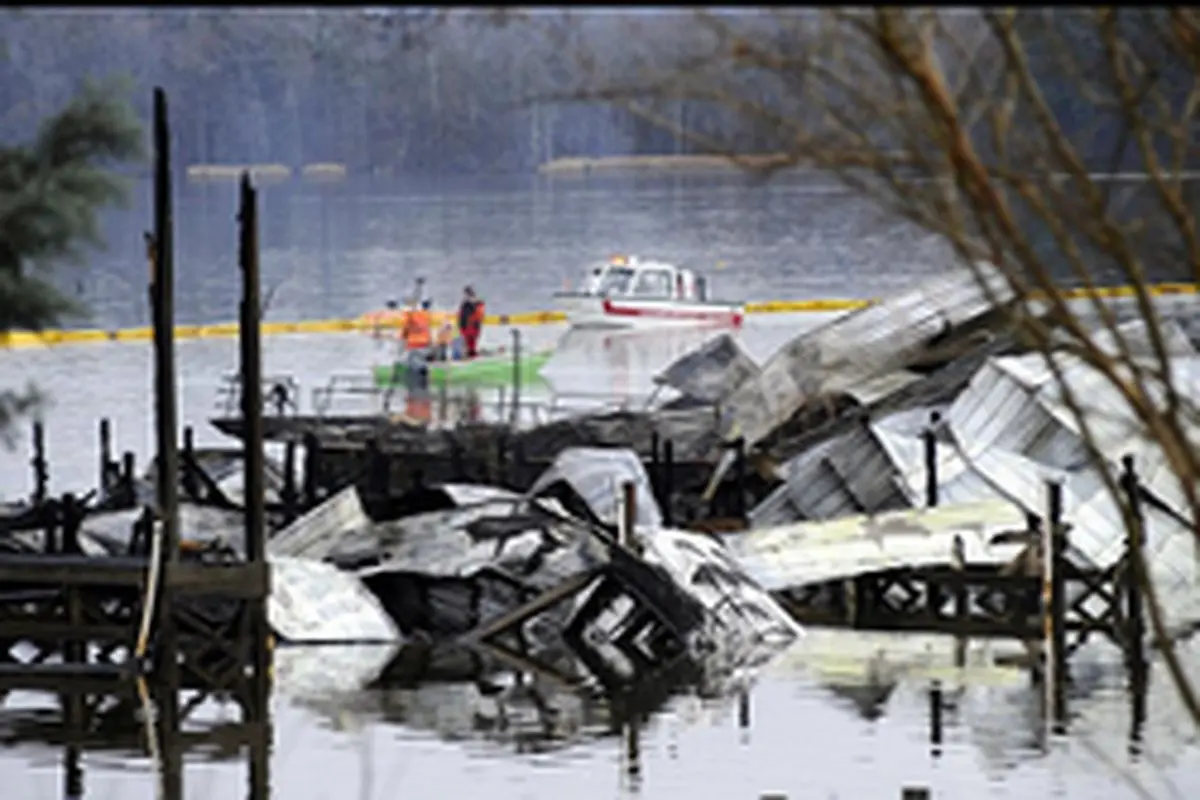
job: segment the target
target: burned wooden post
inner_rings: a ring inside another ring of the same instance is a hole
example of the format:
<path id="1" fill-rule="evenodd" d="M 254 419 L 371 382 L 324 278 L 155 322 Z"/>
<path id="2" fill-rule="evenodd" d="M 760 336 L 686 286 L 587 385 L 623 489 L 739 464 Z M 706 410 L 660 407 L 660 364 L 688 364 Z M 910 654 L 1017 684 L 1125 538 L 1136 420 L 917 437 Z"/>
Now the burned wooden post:
<path id="1" fill-rule="evenodd" d="M 142 513 L 134 523 L 131 537 L 127 549 L 127 554 L 136 555 L 149 553 L 150 549 L 149 545 L 153 532 L 154 516 L 151 508 L 145 507 Z"/>
<path id="2" fill-rule="evenodd" d="M 313 508 L 319 501 L 318 494 L 322 469 L 322 457 L 320 443 L 315 433 L 308 431 L 303 436 L 304 455 L 303 486 L 303 503 L 305 508 Z"/>
<path id="3" fill-rule="evenodd" d="M 1065 688 L 1067 651 L 1066 647 L 1064 574 L 1065 532 L 1063 522 L 1063 485 L 1056 481 L 1047 481 L 1048 495 L 1047 522 L 1045 529 L 1043 580 L 1044 594 L 1044 662 L 1045 690 L 1047 694 L 1047 709 L 1056 731 L 1060 731 L 1066 718 L 1066 705 Z"/>
<path id="4" fill-rule="evenodd" d="M 1145 535 L 1145 517 L 1141 502 L 1139 480 L 1132 455 L 1122 457 L 1122 471 L 1120 482 L 1130 508 L 1131 524 L 1127 529 L 1124 577 L 1126 605 L 1125 613 L 1126 629 L 1126 661 L 1134 691 L 1145 685 L 1147 664 L 1144 651 L 1145 627 L 1143 608 L 1143 582 Z"/>
<path id="5" fill-rule="evenodd" d="M 631 781 L 637 781 L 641 774 L 640 749 L 640 738 L 639 721 L 636 714 L 630 714 L 628 721 L 624 724 L 625 742 L 626 770 Z"/>
<path id="6" fill-rule="evenodd" d="M 751 713 L 750 694 L 748 690 L 744 690 L 739 693 L 738 702 L 738 727 L 743 730 L 749 730 L 751 723 Z"/>
<path id="7" fill-rule="evenodd" d="M 377 439 L 368 440 L 365 450 L 366 466 L 366 486 L 367 494 L 374 499 L 384 499 L 389 495 L 391 479 L 391 460 L 382 450 Z"/>
<path id="8" fill-rule="evenodd" d="M 174 262 L 170 138 L 166 95 L 162 88 L 155 88 L 153 97 L 154 197 L 154 234 L 147 239 L 150 270 L 149 294 L 152 307 L 158 461 L 157 480 L 157 514 L 161 521 L 166 564 L 164 583 L 168 587 L 179 562 L 178 493 L 178 428 L 176 396 L 174 336 Z M 159 603 L 160 646 L 157 667 L 163 686 L 159 706 L 160 738 L 168 742 L 179 727 L 178 691 L 180 684 L 180 669 L 177 655 L 178 643 L 170 591 L 163 591 Z M 182 755 L 178 747 L 168 744 L 163 753 L 162 775 L 164 795 L 182 797 Z"/>
<path id="9" fill-rule="evenodd" d="M 183 445 L 181 459 L 181 475 L 183 490 L 188 497 L 193 500 L 198 500 L 199 490 L 196 472 L 197 466 L 195 457 L 194 432 L 192 426 L 185 426 L 183 433 Z"/>
<path id="10" fill-rule="evenodd" d="M 931 749 L 931 754 L 934 758 L 941 756 L 941 748 L 943 741 L 943 725 L 944 695 L 940 680 L 934 679 L 931 684 L 928 694 L 930 721 L 930 728 L 929 733 Z"/>
<path id="11" fill-rule="evenodd" d="M 86 697 L 78 691 L 62 694 L 61 701 L 65 726 L 69 734 L 67 746 L 64 753 L 64 793 L 67 798 L 81 798 L 83 794 L 83 781 L 81 749 L 72 738 L 83 733 L 87 717 Z M 68 585 L 63 587 L 64 610 L 67 623 L 75 634 L 63 641 L 63 662 L 76 666 L 88 661 L 88 645 L 77 635 L 85 626 L 84 601 L 79 586 Z M 63 552 L 79 554 L 78 535 L 83 515 L 74 495 L 66 494 L 62 498 L 63 540 Z"/>
<path id="12" fill-rule="evenodd" d="M 657 430 L 652 430 L 650 441 L 650 457 L 649 474 L 653 496 L 656 502 L 660 507 L 664 506 L 662 498 L 662 482 L 660 452 L 661 444 Z"/>
<path id="13" fill-rule="evenodd" d="M 463 448 L 460 442 L 455 438 L 450 441 L 449 446 L 450 451 L 451 471 L 455 481 L 464 482 L 467 477 Z"/>
<path id="14" fill-rule="evenodd" d="M 662 511 L 664 525 L 669 527 L 674 524 L 673 515 L 674 481 L 674 447 L 672 439 L 668 439 L 663 443 L 662 480 Z"/>
<path id="15" fill-rule="evenodd" d="M 102 418 L 99 423 L 99 458 L 98 487 L 102 493 L 109 489 L 112 464 L 111 424 L 109 418 Z"/>
<path id="16" fill-rule="evenodd" d="M 939 501 L 938 475 L 937 458 L 938 453 L 937 438 L 937 430 L 941 421 L 940 413 L 935 411 L 930 414 L 930 424 L 924 430 L 922 435 L 924 446 L 924 458 L 926 481 L 926 505 L 931 508 L 936 507 Z"/>
<path id="17" fill-rule="evenodd" d="M 136 488 L 136 458 L 134 453 L 130 451 L 125 451 L 122 456 L 120 480 L 120 491 L 123 498 L 123 505 L 131 508 L 137 505 Z"/>
<path id="18" fill-rule="evenodd" d="M 34 480 L 34 490 L 32 500 L 34 506 L 40 506 L 45 502 L 48 495 L 48 467 L 45 450 L 44 425 L 39 421 L 33 423 L 32 434 L 33 455 L 31 462 Z"/>
<path id="19" fill-rule="evenodd" d="M 637 514 L 637 487 L 633 481 L 624 481 L 621 486 L 620 503 L 620 513 L 618 529 L 618 541 L 622 546 L 635 550 L 639 549 L 635 534 Z"/>
<path id="20" fill-rule="evenodd" d="M 744 521 L 746 517 L 746 441 L 744 437 L 739 437 L 732 445 L 735 449 L 734 478 L 734 502 L 731 510 L 732 516 Z"/>
<path id="21" fill-rule="evenodd" d="M 497 436 L 496 443 L 496 460 L 495 481 L 499 486 L 506 487 L 511 486 L 511 477 L 508 463 L 509 461 L 509 431 L 503 431 Z"/>
<path id="22" fill-rule="evenodd" d="M 511 331 L 513 354 L 512 360 L 513 364 L 512 386 L 513 388 L 512 401 L 511 424 L 516 425 L 520 424 L 520 401 L 521 379 L 521 331 L 514 327 Z"/>
<path id="23" fill-rule="evenodd" d="M 61 553 L 76 555 L 83 554 L 79 541 L 79 535 L 84 516 L 84 512 L 73 493 L 65 493 L 61 499 L 61 530 L 62 542 Z"/>
<path id="24" fill-rule="evenodd" d="M 281 498 L 283 506 L 283 511 L 287 524 L 295 520 L 298 515 L 297 508 L 296 461 L 296 442 L 290 439 L 285 443 L 283 485 L 281 491 Z"/>
<path id="25" fill-rule="evenodd" d="M 240 187 L 239 238 L 239 263 L 242 275 L 242 293 L 239 334 L 241 348 L 242 412 L 245 429 L 245 540 L 246 561 L 252 564 L 266 565 L 266 545 L 263 412 L 261 350 L 261 311 L 257 203 L 257 196 L 248 171 L 243 173 Z M 251 797 L 266 797 L 269 790 L 269 737 L 267 733 L 271 670 L 270 631 L 267 618 L 265 585 L 264 590 L 248 602 L 249 626 L 251 634 L 252 670 L 249 676 L 250 698 L 244 711 L 249 722 L 260 729 L 260 734 L 253 738 L 250 749 L 249 788 Z"/>
<path id="26" fill-rule="evenodd" d="M 912 786 L 908 787 L 902 787 L 901 792 L 901 800 L 930 800 L 931 793 L 928 787 L 923 787 Z"/>
<path id="27" fill-rule="evenodd" d="M 957 621 L 964 623 L 970 619 L 970 594 L 966 579 L 966 552 L 965 543 L 961 535 L 956 533 L 953 540 L 953 547 L 951 555 L 951 569 L 955 573 L 956 581 L 954 589 L 954 613 Z"/>
<path id="28" fill-rule="evenodd" d="M 42 512 L 41 519 L 44 528 L 43 547 L 43 552 L 47 554 L 56 554 L 61 552 L 60 538 L 59 533 L 61 529 L 62 517 L 60 503 L 51 499 L 44 502 L 41 508 Z"/>

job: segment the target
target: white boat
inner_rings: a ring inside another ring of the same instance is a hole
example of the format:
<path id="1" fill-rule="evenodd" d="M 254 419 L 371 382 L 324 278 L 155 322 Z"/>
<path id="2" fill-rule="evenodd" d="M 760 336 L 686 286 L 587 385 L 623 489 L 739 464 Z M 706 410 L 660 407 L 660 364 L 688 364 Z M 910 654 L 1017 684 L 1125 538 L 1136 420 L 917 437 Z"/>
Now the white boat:
<path id="1" fill-rule="evenodd" d="M 740 327 L 744 317 L 744 304 L 739 302 L 722 302 L 709 299 L 708 281 L 691 270 L 663 262 L 618 256 L 590 267 L 579 288 L 572 291 L 557 292 L 554 297 L 573 327 L 646 328 L 705 326 Z"/>

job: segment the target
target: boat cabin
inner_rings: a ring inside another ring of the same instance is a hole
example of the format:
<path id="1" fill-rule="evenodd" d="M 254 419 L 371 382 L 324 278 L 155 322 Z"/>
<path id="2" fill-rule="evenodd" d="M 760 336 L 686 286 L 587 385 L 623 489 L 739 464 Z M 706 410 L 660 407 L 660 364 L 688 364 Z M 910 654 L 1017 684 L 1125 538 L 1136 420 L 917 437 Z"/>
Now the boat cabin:
<path id="1" fill-rule="evenodd" d="M 635 257 L 617 256 L 591 267 L 580 288 L 583 294 L 614 298 L 634 298 L 638 299 L 704 302 L 708 300 L 708 287 L 705 278 L 695 274 L 692 270 L 675 266 L 664 262 L 639 260 Z"/>

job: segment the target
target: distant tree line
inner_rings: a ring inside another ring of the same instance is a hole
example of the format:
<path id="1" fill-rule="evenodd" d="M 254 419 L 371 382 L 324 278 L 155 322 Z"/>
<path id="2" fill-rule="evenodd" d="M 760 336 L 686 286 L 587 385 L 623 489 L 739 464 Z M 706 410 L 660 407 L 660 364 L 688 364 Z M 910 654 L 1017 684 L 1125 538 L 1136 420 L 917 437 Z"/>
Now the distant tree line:
<path id="1" fill-rule="evenodd" d="M 164 85 L 171 98 L 177 163 L 342 163 L 355 173 L 458 174 L 528 172 L 552 157 L 690 152 L 680 138 L 625 112 L 596 104 L 528 102 L 533 97 L 563 96 L 581 85 L 581 70 L 543 29 L 544 20 L 504 23 L 481 14 L 451 13 L 441 20 L 399 12 L 201 9 L 7 10 L 0 14 L 0 129 L 13 136 L 34 130 L 40 120 L 69 101 L 84 76 L 129 75 L 144 112 L 152 85 Z M 629 56 L 617 15 L 591 14 L 578 23 L 617 62 Z M 673 34 L 670 22 L 648 16 L 650 44 Z M 677 109 L 680 120 L 701 120 L 695 110 Z"/>
<path id="2" fill-rule="evenodd" d="M 355 174 L 525 174 L 551 158 L 704 152 L 712 140 L 748 153 L 786 149 L 776 126 L 750 120 L 719 103 L 673 100 L 670 76 L 689 63 L 701 64 L 714 46 L 709 29 L 690 12 L 529 12 L 515 19 L 494 12 L 440 11 L 161 9 L 6 10 L 0 13 L 0 130 L 14 137 L 34 131 L 39 121 L 69 101 L 82 78 L 128 74 L 145 113 L 151 85 L 163 85 L 170 93 L 177 163 L 343 163 Z M 1112 154 L 1116 132 L 1096 131 L 1096 119 L 1077 117 L 1079 105 L 1069 81 L 1046 83 L 1049 103 L 1062 111 L 1063 122 L 1094 138 L 1097 164 Z M 603 101 L 579 102 L 588 86 L 654 82 L 661 75 L 664 82 L 638 113 Z M 795 36 L 795 25 L 780 26 L 780 12 L 750 9 L 721 15 L 759 42 L 774 35 Z M 789 94 L 766 77 L 750 81 L 760 103 L 784 102 Z M 980 23 L 966 14 L 958 24 L 966 28 Z M 976 57 L 975 68 L 995 54 Z"/>

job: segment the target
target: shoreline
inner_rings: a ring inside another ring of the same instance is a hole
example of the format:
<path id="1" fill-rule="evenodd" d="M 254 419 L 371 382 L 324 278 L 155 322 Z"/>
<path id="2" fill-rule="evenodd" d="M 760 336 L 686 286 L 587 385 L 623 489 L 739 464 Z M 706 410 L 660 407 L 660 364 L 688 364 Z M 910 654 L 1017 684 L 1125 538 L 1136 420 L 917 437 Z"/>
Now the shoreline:
<path id="1" fill-rule="evenodd" d="M 750 169 L 772 169 L 791 170 L 799 167 L 788 163 L 790 159 L 783 153 L 761 153 L 732 156 L 695 154 L 689 155 L 633 155 L 590 157 L 560 157 L 540 164 L 536 170 L 538 175 L 553 177 L 580 177 L 600 173 L 675 171 L 700 172 L 726 172 Z"/>
<path id="2" fill-rule="evenodd" d="M 85 328 L 48 330 L 38 333 L 16 330 L 0 334 L 0 351 L 74 344 L 119 341 L 151 341 L 152 328 L 144 327 L 109 329 Z M 871 304 L 872 298 L 812 298 L 804 300 L 766 300 L 745 302 L 746 315 L 802 313 L 823 313 L 855 310 Z M 262 335 L 347 333 L 369 331 L 375 326 L 365 314 L 355 318 L 262 322 L 261 329 Z M 560 323 L 565 321 L 565 314 L 558 309 L 487 315 L 485 324 L 500 326 L 528 326 Z M 238 333 L 238 322 L 176 325 L 175 336 L 180 340 L 235 337 Z M 1063 288 L 1062 295 L 1071 300 L 1093 297 L 1120 299 L 1134 296 L 1134 288 L 1127 286 L 1095 287 L 1094 293 L 1079 287 Z M 1148 286 L 1150 296 L 1164 298 L 1198 295 L 1200 290 L 1194 283 L 1159 283 Z"/>

